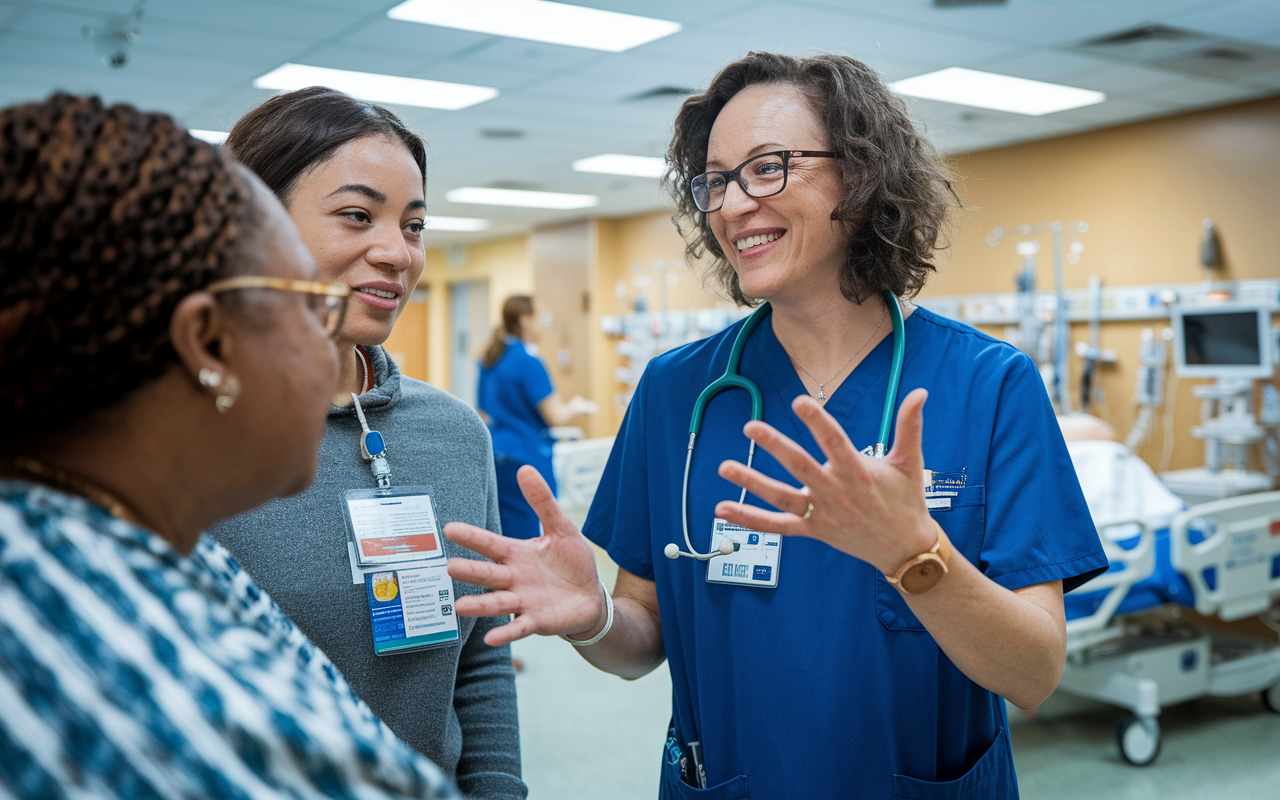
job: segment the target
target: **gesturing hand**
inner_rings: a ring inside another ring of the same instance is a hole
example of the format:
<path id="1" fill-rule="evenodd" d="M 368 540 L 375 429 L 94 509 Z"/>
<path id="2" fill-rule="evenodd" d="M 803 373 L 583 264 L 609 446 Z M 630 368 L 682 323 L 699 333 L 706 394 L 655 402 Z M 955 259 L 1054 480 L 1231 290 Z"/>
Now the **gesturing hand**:
<path id="1" fill-rule="evenodd" d="M 544 536 L 527 540 L 506 538 L 474 526 L 456 522 L 445 525 L 445 535 L 452 541 L 491 559 L 493 563 L 457 558 L 449 559 L 448 572 L 452 578 L 494 590 L 484 594 L 458 597 L 454 608 L 459 615 L 472 617 L 514 615 L 512 622 L 487 632 L 484 641 L 495 647 L 535 634 L 562 635 L 587 639 L 603 626 L 605 609 L 591 545 L 562 512 L 544 479 L 533 466 L 523 466 L 517 474 L 521 490 L 543 524 Z"/>
<path id="2" fill-rule="evenodd" d="M 815 538 L 873 565 L 882 572 L 892 575 L 906 560 L 932 547 L 938 537 L 927 510 L 924 494 L 922 442 L 923 408 L 928 392 L 919 388 L 908 395 L 900 406 L 893 449 L 881 460 L 859 453 L 837 421 L 816 401 L 807 395 L 796 398 L 791 407 L 811 432 L 828 461 L 821 465 L 794 441 L 762 421 L 748 421 L 743 432 L 772 455 L 803 487 L 795 488 L 735 461 L 722 462 L 719 475 L 783 511 L 776 512 L 725 500 L 716 505 L 716 515 L 735 524 L 762 531 Z"/>

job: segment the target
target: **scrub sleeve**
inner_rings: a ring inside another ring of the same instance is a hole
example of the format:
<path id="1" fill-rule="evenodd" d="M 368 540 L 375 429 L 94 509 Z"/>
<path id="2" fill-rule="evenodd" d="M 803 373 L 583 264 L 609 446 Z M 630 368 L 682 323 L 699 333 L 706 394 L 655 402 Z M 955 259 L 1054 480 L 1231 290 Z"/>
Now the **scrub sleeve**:
<path id="1" fill-rule="evenodd" d="M 498 362 L 491 369 L 481 366 L 478 391 L 478 406 L 489 415 L 494 449 L 499 498 L 499 509 L 504 535 L 513 538 L 533 538 L 541 535 L 540 521 L 523 496 L 516 477 L 520 467 L 526 464 L 535 466 L 555 494 L 556 486 L 552 465 L 552 443 L 547 425 L 537 405 L 551 395 L 554 390 L 546 368 L 538 358 L 527 351 L 523 343 L 512 337 Z"/>
<path id="2" fill-rule="evenodd" d="M 873 567 L 814 540 L 783 537 L 777 589 L 707 583 L 707 563 L 662 556 L 667 542 L 682 542 L 680 496 L 690 417 L 698 392 L 722 374 L 738 327 L 666 354 L 650 363 L 625 418 L 583 531 L 623 568 L 656 584 L 665 648 L 673 684 L 673 730 L 662 757 L 662 798 L 904 798 L 1017 797 L 1003 700 L 972 682 L 950 662 L 899 595 Z M 990 578 L 1010 590 L 1061 579 L 1068 590 L 1107 566 L 1039 374 L 1024 353 L 968 327 L 917 308 L 906 321 L 906 359 L 895 411 L 907 393 L 920 386 L 929 389 L 924 434 L 925 467 L 934 472 L 935 517 L 959 550 Z M 707 549 L 716 502 L 738 497 L 738 489 L 715 473 L 723 459 L 745 460 L 748 442 L 741 432 L 751 407 L 745 391 L 720 393 L 710 402 L 693 461 L 690 485 L 690 534 L 695 548 Z M 789 404 L 805 390 L 766 318 L 749 337 L 740 372 L 764 393 L 764 418 L 820 461 L 826 459 Z M 886 337 L 832 395 L 826 406 L 860 449 L 874 444 L 885 398 L 892 342 Z M 679 754 L 694 739 L 701 741 L 710 789 L 696 791 L 678 779 Z M 797 485 L 768 453 L 757 451 L 755 465 L 763 474 Z M 747 502 L 770 507 L 750 494 Z"/>

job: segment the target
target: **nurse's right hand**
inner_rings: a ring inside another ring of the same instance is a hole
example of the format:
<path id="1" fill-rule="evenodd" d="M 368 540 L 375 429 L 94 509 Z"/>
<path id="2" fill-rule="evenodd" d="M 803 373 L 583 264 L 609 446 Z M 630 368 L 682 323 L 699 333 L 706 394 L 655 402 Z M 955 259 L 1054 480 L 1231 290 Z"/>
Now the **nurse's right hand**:
<path id="1" fill-rule="evenodd" d="M 458 597 L 454 610 L 461 616 L 484 617 L 514 615 L 510 623 L 490 630 L 483 640 L 491 646 L 500 646 L 532 634 L 563 635 L 586 640 L 604 627 L 607 614 L 603 591 L 597 575 L 595 556 L 589 543 L 562 511 L 548 486 L 535 467 L 522 466 L 517 475 L 522 492 L 543 523 L 543 536 L 532 539 L 510 539 L 465 523 L 453 522 L 445 526 L 444 533 L 452 541 L 492 560 L 488 562 L 457 558 L 448 561 L 448 574 L 457 580 L 485 587 L 489 592 Z"/>

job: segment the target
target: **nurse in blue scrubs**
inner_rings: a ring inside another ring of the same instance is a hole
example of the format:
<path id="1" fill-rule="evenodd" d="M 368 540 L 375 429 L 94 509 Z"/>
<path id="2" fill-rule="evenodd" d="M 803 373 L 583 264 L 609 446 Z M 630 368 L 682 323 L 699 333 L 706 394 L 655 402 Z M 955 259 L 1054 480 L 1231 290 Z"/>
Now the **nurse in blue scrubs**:
<path id="1" fill-rule="evenodd" d="M 532 296 L 516 295 L 505 299 L 502 311 L 503 325 L 497 329 L 480 362 L 477 396 L 477 409 L 489 427 L 493 443 L 502 533 L 509 537 L 527 539 L 540 535 L 540 524 L 537 516 L 523 496 L 517 482 L 517 471 L 524 465 L 535 467 L 554 495 L 556 489 L 552 458 L 554 441 L 550 434 L 550 426 L 568 425 L 576 416 L 595 412 L 596 404 L 576 395 L 564 403 L 555 391 L 548 373 L 533 344 L 538 328 Z"/>
<path id="2" fill-rule="evenodd" d="M 906 301 L 923 287 L 952 196 L 945 167 L 874 72 L 853 58 L 830 55 L 801 59 L 755 52 L 721 71 L 706 91 L 684 102 L 667 158 L 691 256 L 705 253 L 726 292 L 740 303 L 770 305 L 743 341 L 738 372 L 761 391 L 761 421 L 746 390 L 732 388 L 711 398 L 688 466 L 691 415 L 703 388 L 724 374 L 744 323 L 652 360 L 629 408 L 582 535 L 562 516 L 535 470 L 522 470 L 518 480 L 547 529 L 539 543 L 507 541 L 469 526 L 450 525 L 445 533 L 495 562 L 452 562 L 451 575 L 494 590 L 458 601 L 459 614 L 515 615 L 485 638 L 495 645 L 535 633 L 564 635 L 598 668 L 631 679 L 668 662 L 673 682 L 673 721 L 662 757 L 662 798 L 1000 798 L 1017 796 L 1004 701 L 1035 708 L 1056 688 L 1066 657 L 1062 594 L 1107 567 L 1042 383 L 1032 362 L 1013 347 Z M 604 547 L 621 568 L 611 598 L 599 585 L 587 538 Z M 712 550 L 720 534 L 735 527 L 741 550 L 722 556 Z M 876 458 L 885 401 L 893 417 L 887 452 Z M 905 344 L 899 389 L 891 390 L 894 341 Z M 669 556 L 673 546 L 711 556 L 708 560 Z M 688 544 L 681 503 L 687 472 Z M 894 335 L 895 305 L 905 320 Z"/>

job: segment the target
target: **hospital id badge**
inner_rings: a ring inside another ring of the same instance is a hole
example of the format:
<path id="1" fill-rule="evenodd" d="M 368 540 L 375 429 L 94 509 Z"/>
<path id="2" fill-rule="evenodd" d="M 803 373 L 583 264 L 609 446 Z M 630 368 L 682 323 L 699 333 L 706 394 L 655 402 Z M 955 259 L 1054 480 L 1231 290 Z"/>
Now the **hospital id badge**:
<path id="1" fill-rule="evenodd" d="M 731 555 L 717 555 L 708 561 L 707 581 L 767 588 L 777 588 L 779 571 L 781 536 L 777 534 L 760 532 L 718 518 L 714 521 L 709 551 L 716 552 L 722 539 L 728 538 L 739 546 Z"/>
<path id="2" fill-rule="evenodd" d="M 343 509 L 352 557 L 360 568 L 410 561 L 421 561 L 444 557 L 443 544 L 429 486 L 407 486 L 348 490 L 344 496 Z"/>
<path id="3" fill-rule="evenodd" d="M 375 654 L 379 656 L 398 654 L 448 645 L 459 640 L 458 620 L 454 611 L 453 583 L 446 571 L 446 562 L 436 564 L 403 564 L 394 569 L 367 573 L 365 579 L 374 643 Z"/>

